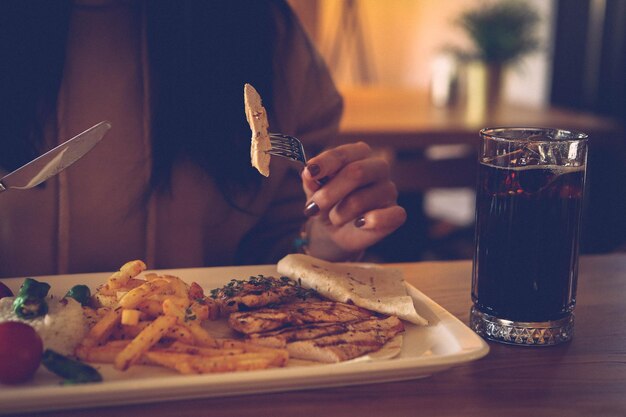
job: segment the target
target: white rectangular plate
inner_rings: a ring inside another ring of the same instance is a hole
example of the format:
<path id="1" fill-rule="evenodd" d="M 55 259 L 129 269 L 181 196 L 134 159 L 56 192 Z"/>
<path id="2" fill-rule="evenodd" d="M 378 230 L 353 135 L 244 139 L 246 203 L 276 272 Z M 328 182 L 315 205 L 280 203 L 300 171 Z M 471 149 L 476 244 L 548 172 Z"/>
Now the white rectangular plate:
<path id="1" fill-rule="evenodd" d="M 365 384 L 421 378 L 457 365 L 481 358 L 488 353 L 488 345 L 458 319 L 415 288 L 408 287 L 418 313 L 430 321 L 428 328 L 405 323 L 406 330 L 400 355 L 392 359 L 303 366 L 244 372 L 185 376 L 162 368 L 137 366 L 126 372 L 119 372 L 107 365 L 97 365 L 104 378 L 103 383 L 61 386 L 59 378 L 40 367 L 33 381 L 25 385 L 14 386 L 0 385 L 0 414 L 44 410 L 79 408 L 172 400 L 240 395 L 244 394 L 298 390 L 313 388 Z M 184 269 L 157 271 L 178 276 L 188 282 L 197 281 L 207 292 L 214 288 L 220 287 L 232 279 L 246 279 L 254 275 L 278 276 L 274 265 Z M 35 279 L 51 283 L 51 294 L 62 296 L 72 285 L 85 284 L 93 288 L 104 282 L 109 274 L 79 274 L 73 275 L 39 277 Z M 2 281 L 16 293 L 23 279 L 7 279 Z"/>

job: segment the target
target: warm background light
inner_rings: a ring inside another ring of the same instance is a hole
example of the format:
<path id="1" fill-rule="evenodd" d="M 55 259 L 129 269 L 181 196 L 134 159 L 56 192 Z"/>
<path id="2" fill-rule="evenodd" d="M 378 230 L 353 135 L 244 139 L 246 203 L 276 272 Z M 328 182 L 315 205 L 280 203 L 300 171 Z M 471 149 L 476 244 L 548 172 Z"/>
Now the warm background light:
<path id="1" fill-rule="evenodd" d="M 339 0 L 289 0 L 332 69 L 336 81 L 341 89 L 363 84 L 376 86 L 421 89 L 429 89 L 433 74 L 433 64 L 446 45 L 467 46 L 468 42 L 463 33 L 451 23 L 464 10 L 481 5 L 481 0 L 434 1 L 430 0 Z M 536 105 L 545 105 L 549 91 L 550 54 L 552 49 L 552 24 L 555 0 L 527 0 L 541 14 L 542 20 L 539 31 L 544 44 L 542 51 L 525 57 L 506 77 L 504 88 L 504 98 L 512 102 Z M 352 30 L 341 17 L 349 9 L 351 3 L 355 13 L 357 29 Z M 364 47 L 364 56 L 359 56 L 356 37 L 360 34 Z M 340 48 L 339 60 L 333 59 L 333 48 Z M 366 80 L 361 76 L 364 72 L 368 76 Z"/>

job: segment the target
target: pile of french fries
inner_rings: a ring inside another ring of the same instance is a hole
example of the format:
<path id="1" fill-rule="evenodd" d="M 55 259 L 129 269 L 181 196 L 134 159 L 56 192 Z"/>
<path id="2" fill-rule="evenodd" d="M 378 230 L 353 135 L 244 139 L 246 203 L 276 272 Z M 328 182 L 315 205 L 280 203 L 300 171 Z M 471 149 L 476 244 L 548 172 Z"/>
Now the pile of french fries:
<path id="1" fill-rule="evenodd" d="M 145 263 L 139 260 L 129 262 L 108 278 L 106 283 L 100 286 L 94 295 L 95 301 L 100 307 L 90 312 L 93 323 L 85 339 L 76 349 L 76 356 L 84 362 L 113 364 L 116 369 L 123 371 L 136 364 L 165 366 L 184 374 L 243 371 L 285 366 L 289 353 L 284 349 L 277 349 L 258 346 L 241 340 L 213 338 L 202 326 L 203 320 L 216 319 L 219 315 L 219 306 L 212 299 L 205 297 L 203 290 L 197 283 L 188 284 L 176 276 L 145 273 L 143 280 L 138 276 L 147 269 Z"/>

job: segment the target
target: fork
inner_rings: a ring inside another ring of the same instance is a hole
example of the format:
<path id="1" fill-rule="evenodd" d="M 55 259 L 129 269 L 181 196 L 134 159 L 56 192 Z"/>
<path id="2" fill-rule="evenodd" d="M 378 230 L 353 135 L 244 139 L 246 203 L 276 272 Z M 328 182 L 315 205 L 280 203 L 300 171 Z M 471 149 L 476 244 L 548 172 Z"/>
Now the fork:
<path id="1" fill-rule="evenodd" d="M 301 163 L 305 166 L 307 163 L 307 158 L 302 143 L 298 138 L 291 136 L 278 133 L 269 133 L 272 148 L 266 153 L 277 156 L 290 159 Z"/>
<path id="2" fill-rule="evenodd" d="M 270 133 L 270 142 L 272 146 L 272 149 L 266 152 L 269 154 L 293 160 L 302 163 L 305 167 L 307 164 L 307 160 L 303 145 L 299 139 L 295 137 L 279 133 Z M 328 176 L 323 178 L 317 179 L 314 181 L 320 186 L 326 184 L 330 179 Z"/>

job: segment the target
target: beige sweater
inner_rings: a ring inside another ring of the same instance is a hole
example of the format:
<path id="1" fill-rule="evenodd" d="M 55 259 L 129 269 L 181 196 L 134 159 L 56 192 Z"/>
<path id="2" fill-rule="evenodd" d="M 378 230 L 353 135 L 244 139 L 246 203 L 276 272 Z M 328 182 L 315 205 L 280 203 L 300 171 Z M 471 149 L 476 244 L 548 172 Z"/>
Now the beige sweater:
<path id="1" fill-rule="evenodd" d="M 140 203 L 150 172 L 149 116 L 147 110 L 149 79 L 141 19 L 123 4 L 115 7 L 95 9 L 77 8 L 73 11 L 64 77 L 59 102 L 59 141 L 65 140 L 102 120 L 111 120 L 113 128 L 98 146 L 66 171 L 47 182 L 45 187 L 26 191 L 10 191 L 0 195 L 0 278 L 115 270 L 130 259 L 144 259 L 151 269 L 274 262 L 288 251 L 303 219 L 304 196 L 298 174 L 299 166 L 273 157 L 270 178 L 264 179 L 261 192 L 251 201 L 244 203 L 255 215 L 238 212 L 228 206 L 209 177 L 191 163 L 181 163 L 173 170 L 171 195 L 156 195 L 148 205 Z M 275 114 L 270 117 L 271 130 L 297 135 L 311 148 L 325 146 L 335 136 L 341 111 L 341 99 L 319 57 L 310 50 L 305 34 L 300 30 L 284 38 L 277 49 L 283 71 L 275 81 Z"/>

